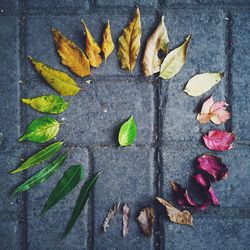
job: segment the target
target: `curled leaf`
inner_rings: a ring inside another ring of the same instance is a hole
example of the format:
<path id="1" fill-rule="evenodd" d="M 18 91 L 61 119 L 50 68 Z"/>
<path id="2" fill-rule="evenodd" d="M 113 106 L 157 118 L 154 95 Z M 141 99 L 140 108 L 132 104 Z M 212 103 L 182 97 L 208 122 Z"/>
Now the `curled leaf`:
<path id="1" fill-rule="evenodd" d="M 201 73 L 203 74 L 198 74 L 192 77 L 188 82 L 185 87 L 184 92 L 191 96 L 198 96 L 203 94 L 208 91 L 214 86 L 223 78 L 224 74 L 225 73 Z"/>
<path id="2" fill-rule="evenodd" d="M 68 108 L 69 104 L 69 103 L 64 101 L 64 99 L 59 96 L 51 94 L 52 95 L 46 95 L 33 98 L 21 98 L 21 101 L 25 104 L 29 105 L 31 107 L 35 110 L 43 113 L 54 114 L 59 114 L 63 112 Z"/>
<path id="3" fill-rule="evenodd" d="M 126 237 L 128 233 L 129 223 L 130 213 L 130 209 L 128 205 L 129 204 L 125 204 L 123 207 L 123 237 Z"/>
<path id="4" fill-rule="evenodd" d="M 101 53 L 101 49 L 97 43 L 94 39 L 87 27 L 83 20 L 82 21 L 82 22 L 84 26 L 86 34 L 86 55 L 88 56 L 90 65 L 94 67 L 99 67 L 102 61 L 101 57 L 99 54 Z"/>
<path id="5" fill-rule="evenodd" d="M 43 143 L 48 141 L 54 138 L 57 134 L 59 130 L 60 124 L 58 121 L 53 118 L 45 116 L 46 117 L 41 117 L 33 120 L 28 127 L 25 133 L 22 137 L 20 137 L 18 141 L 21 142 L 25 140 L 27 140 L 33 142 Z"/>
<path id="6" fill-rule="evenodd" d="M 137 216 L 137 220 L 142 231 L 147 237 L 151 237 L 153 229 L 154 221 L 155 218 L 154 209 L 150 207 L 144 207 L 140 212 L 138 218 Z"/>
<path id="7" fill-rule="evenodd" d="M 232 149 L 233 145 L 232 145 L 236 137 L 234 133 L 230 133 L 225 131 L 215 130 L 211 131 L 209 131 L 208 135 L 203 135 L 203 139 L 205 144 L 209 149 L 214 150 L 223 151 L 227 150 Z"/>
<path id="8" fill-rule="evenodd" d="M 115 45 L 114 45 L 111 33 L 110 23 L 108 20 L 107 25 L 103 33 L 103 40 L 102 47 L 102 51 L 104 55 L 105 61 L 113 51 L 115 47 Z"/>
<path id="9" fill-rule="evenodd" d="M 189 35 L 185 40 L 183 44 L 169 53 L 165 58 L 162 63 L 160 69 L 160 73 L 159 77 L 160 77 L 166 80 L 170 79 L 176 75 L 181 69 L 184 65 L 186 61 L 187 50 L 189 43 L 191 39 L 191 35 Z"/>
<path id="10" fill-rule="evenodd" d="M 59 152 L 63 145 L 63 142 L 56 142 L 52 144 L 41 150 L 33 155 L 24 162 L 16 169 L 10 172 L 10 173 L 14 174 L 20 172 L 36 165 L 50 159 L 51 158 L 58 152 Z"/>
<path id="11" fill-rule="evenodd" d="M 212 176 L 215 181 L 218 181 L 222 179 L 227 177 L 228 172 L 228 168 L 223 164 L 221 159 L 215 156 L 211 155 L 205 155 L 207 154 L 200 156 L 198 159 L 199 164 L 198 164 L 197 168 L 202 170 L 209 174 L 211 176 Z"/>
<path id="12" fill-rule="evenodd" d="M 147 41 L 145 50 L 142 63 L 143 63 L 143 71 L 145 76 L 149 76 L 160 71 L 160 68 L 162 61 L 159 57 L 158 54 L 160 50 L 166 55 L 168 53 L 169 47 L 169 40 L 167 30 L 164 21 L 164 17 L 163 15 L 160 23 L 154 32 L 149 38 Z"/>
<path id="13" fill-rule="evenodd" d="M 140 49 L 141 29 L 140 12 L 138 7 L 137 6 L 135 17 L 123 31 L 122 35 L 119 37 L 118 42 L 119 47 L 118 48 L 118 57 L 120 61 L 121 65 L 121 68 L 131 71 L 134 69 L 138 55 Z"/>
<path id="14" fill-rule="evenodd" d="M 159 197 L 156 197 L 157 200 L 164 206 L 165 206 L 168 216 L 170 220 L 171 221 L 178 224 L 187 225 L 193 226 L 193 218 L 190 212 L 186 210 L 181 211 L 173 206 L 172 204 L 165 200 Z"/>
<path id="15" fill-rule="evenodd" d="M 119 132 L 118 139 L 120 146 L 127 146 L 133 144 L 136 138 L 137 132 L 137 130 L 135 122 L 133 116 L 131 116 L 121 127 Z"/>
<path id="16" fill-rule="evenodd" d="M 50 86 L 60 94 L 64 96 L 73 96 L 78 93 L 81 89 L 78 86 L 74 79 L 72 78 L 66 73 L 62 71 L 57 70 L 39 61 L 34 59 L 31 57 L 29 57 L 30 60 L 39 74 L 43 77 Z"/>
<path id="17" fill-rule="evenodd" d="M 61 62 L 66 66 L 74 73 L 79 76 L 82 77 L 90 75 L 90 66 L 88 58 L 86 56 L 82 50 L 72 41 L 67 38 L 59 31 L 55 29 L 52 29 L 52 33 L 57 50 L 58 53 L 61 58 Z"/>
<path id="18" fill-rule="evenodd" d="M 103 231 L 106 233 L 108 227 L 110 226 L 111 222 L 116 215 L 118 210 L 119 212 L 121 204 L 120 202 L 116 204 L 115 204 L 112 210 L 111 208 L 105 218 L 103 225 Z"/>

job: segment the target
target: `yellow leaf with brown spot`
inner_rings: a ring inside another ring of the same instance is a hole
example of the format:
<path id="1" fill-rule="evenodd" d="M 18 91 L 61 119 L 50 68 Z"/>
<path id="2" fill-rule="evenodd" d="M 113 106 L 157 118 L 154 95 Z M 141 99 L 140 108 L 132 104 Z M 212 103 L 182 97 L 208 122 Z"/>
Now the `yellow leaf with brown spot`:
<path id="1" fill-rule="evenodd" d="M 129 24 L 126 28 L 124 28 L 122 35 L 119 37 L 118 42 L 119 45 L 118 50 L 118 57 L 120 61 L 121 65 L 121 68 L 131 71 L 134 69 L 138 55 L 140 49 L 141 29 L 140 12 L 138 7 L 137 6 L 136 13 L 136 14 L 134 18 Z"/>
<path id="2" fill-rule="evenodd" d="M 82 77 L 90 75 L 90 66 L 88 58 L 86 56 L 82 50 L 72 41 L 67 38 L 59 31 L 55 29 L 52 29 L 52 32 L 56 47 L 57 47 L 57 51 L 61 58 L 61 63 L 70 68 L 72 72 L 73 72 L 79 76 Z"/>
<path id="3" fill-rule="evenodd" d="M 104 55 L 105 61 L 113 51 L 115 47 L 113 42 L 111 32 L 110 23 L 108 20 L 107 25 L 103 33 L 103 40 L 102 47 L 102 51 Z"/>
<path id="4" fill-rule="evenodd" d="M 99 67 L 99 66 L 102 62 L 101 56 L 99 54 L 101 53 L 101 49 L 97 43 L 94 39 L 87 27 L 83 20 L 82 21 L 82 22 L 84 26 L 86 34 L 86 47 L 85 51 L 87 56 L 88 56 L 89 60 L 91 66 L 95 67 Z"/>

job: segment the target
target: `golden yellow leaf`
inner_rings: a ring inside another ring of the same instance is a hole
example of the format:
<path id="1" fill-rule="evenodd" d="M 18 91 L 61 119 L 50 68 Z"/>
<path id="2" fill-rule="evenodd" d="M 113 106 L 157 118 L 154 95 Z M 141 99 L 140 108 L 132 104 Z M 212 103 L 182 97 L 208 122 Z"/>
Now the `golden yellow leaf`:
<path id="1" fill-rule="evenodd" d="M 223 78 L 224 74 L 225 73 L 201 73 L 203 74 L 198 74 L 192 77 L 188 82 L 185 87 L 184 92 L 191 96 L 197 96 L 201 95 L 209 90 L 215 85 Z"/>
<path id="2" fill-rule="evenodd" d="M 118 42 L 119 45 L 118 50 L 118 57 L 120 61 L 121 65 L 121 68 L 126 69 L 132 71 L 134 68 L 138 54 L 140 49 L 141 29 L 140 12 L 138 7 L 137 6 L 136 13 L 136 14 L 134 18 L 129 24 L 126 28 L 124 28 L 122 35 L 119 37 Z"/>
<path id="3" fill-rule="evenodd" d="M 29 57 L 30 60 L 39 74 L 45 79 L 50 86 L 60 94 L 64 96 L 73 96 L 78 93 L 81 89 L 78 86 L 74 79 L 73 79 L 66 73 L 62 71 L 57 70 L 31 57 Z"/>
<path id="4" fill-rule="evenodd" d="M 167 30 L 164 21 L 164 16 L 163 16 L 160 23 L 154 32 L 149 38 L 147 41 L 143 59 L 142 64 L 143 62 L 143 71 L 145 76 L 149 76 L 160 71 L 160 67 L 163 60 L 159 58 L 158 54 L 161 49 L 164 54 L 167 54 L 169 49 L 169 40 Z"/>
<path id="5" fill-rule="evenodd" d="M 71 69 L 71 71 L 78 75 L 78 76 L 82 77 L 90 75 L 90 66 L 88 58 L 86 56 L 82 50 L 72 41 L 67 38 L 59 31 L 55 29 L 52 29 L 52 32 L 56 47 L 59 54 L 60 55 L 62 64 L 63 64 Z"/>
<path id="6" fill-rule="evenodd" d="M 108 20 L 107 25 L 103 33 L 103 40 L 102 47 L 102 51 L 104 55 L 105 60 L 107 59 L 110 54 L 111 54 L 115 47 L 113 42 L 111 32 L 110 23 Z"/>
<path id="7" fill-rule="evenodd" d="M 167 80 L 170 79 L 176 75 L 181 69 L 185 63 L 186 61 L 186 57 L 188 45 L 191 39 L 191 35 L 189 35 L 185 40 L 185 42 L 180 46 L 169 53 L 165 58 L 162 64 L 161 63 L 160 73 L 159 77 L 160 77 Z"/>
<path id="8" fill-rule="evenodd" d="M 193 218 L 190 212 L 186 210 L 181 211 L 173 206 L 172 204 L 165 200 L 159 197 L 156 197 L 157 200 L 164 206 L 165 206 L 168 216 L 170 220 L 171 221 L 178 224 L 183 224 L 193 226 Z"/>
<path id="9" fill-rule="evenodd" d="M 86 55 L 88 56 L 89 60 L 91 66 L 95 67 L 99 67 L 102 61 L 101 57 L 99 54 L 101 53 L 101 49 L 97 43 L 92 36 L 86 25 L 82 19 L 82 22 L 84 26 L 86 34 Z"/>

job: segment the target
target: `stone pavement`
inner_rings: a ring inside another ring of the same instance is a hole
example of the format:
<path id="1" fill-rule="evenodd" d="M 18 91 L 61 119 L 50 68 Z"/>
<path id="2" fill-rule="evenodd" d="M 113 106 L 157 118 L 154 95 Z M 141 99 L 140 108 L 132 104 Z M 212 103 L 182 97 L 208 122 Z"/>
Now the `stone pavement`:
<path id="1" fill-rule="evenodd" d="M 108 249 L 193 249 L 249 249 L 250 241 L 250 170 L 249 166 L 250 152 L 250 96 L 250 0 L 90 0 L 0 0 L 0 75 L 1 79 L 0 90 L 0 162 L 1 166 L 0 183 L 0 250 L 20 249 L 43 250 Z M 64 168 L 75 163 L 82 163 L 86 171 L 86 177 L 100 169 L 105 169 L 98 181 L 91 199 L 69 236 L 62 241 L 60 237 L 72 211 L 80 186 L 73 191 L 71 195 L 57 205 L 43 217 L 37 217 L 49 193 L 63 173 L 63 168 L 46 183 L 25 194 L 14 197 L 9 196 L 10 191 L 19 183 L 35 172 L 37 168 L 26 173 L 13 176 L 8 175 L 7 171 L 17 166 L 22 158 L 28 156 L 42 147 L 31 143 L 17 143 L 17 139 L 23 132 L 31 120 L 42 115 L 19 103 L 20 97 L 31 97 L 55 92 L 36 74 L 26 57 L 30 55 L 56 68 L 69 72 L 61 63 L 55 50 L 50 31 L 51 27 L 56 27 L 80 46 L 84 45 L 83 28 L 79 20 L 84 19 L 97 41 L 101 42 L 101 36 L 106 20 L 110 20 L 114 40 L 117 46 L 117 39 L 128 22 L 134 14 L 136 4 L 140 5 L 142 24 L 142 53 L 147 38 L 155 28 L 162 15 L 164 14 L 169 34 L 171 48 L 178 46 L 190 32 L 193 36 L 189 49 L 187 63 L 176 77 L 169 81 L 157 80 L 153 78 L 146 79 L 143 75 L 139 58 L 134 72 L 130 73 L 120 69 L 116 53 L 112 54 L 105 64 L 92 72 L 91 84 L 86 84 L 86 79 L 74 78 L 87 90 L 72 98 L 71 106 L 64 114 L 58 115 L 58 120 L 65 119 L 57 140 L 65 140 L 68 148 L 74 148 Z M 154 200 L 156 195 L 172 200 L 169 181 L 173 179 L 184 185 L 188 185 L 190 175 L 194 169 L 196 156 L 208 152 L 200 140 L 201 130 L 205 132 L 216 127 L 213 125 L 199 126 L 195 119 L 194 111 L 211 92 L 217 98 L 225 98 L 230 104 L 232 119 L 222 128 L 237 133 L 237 141 L 233 150 L 219 154 L 229 168 L 229 178 L 214 185 L 216 193 L 221 202 L 220 208 L 211 208 L 204 213 L 194 213 L 194 228 L 173 224 L 168 221 L 164 213 L 157 217 L 154 235 L 150 240 L 142 235 L 135 220 L 141 208 L 148 205 L 154 206 L 162 212 Z M 225 78 L 216 88 L 200 97 L 191 98 L 181 91 L 188 79 L 197 72 L 225 71 Z M 110 207 L 117 201 L 128 202 L 132 209 L 129 234 L 124 240 L 121 235 L 121 218 L 117 218 L 106 234 L 101 233 L 101 226 L 105 215 Z M 120 149 L 117 144 L 117 133 L 120 125 L 133 113 L 138 129 L 138 137 L 134 146 Z"/>

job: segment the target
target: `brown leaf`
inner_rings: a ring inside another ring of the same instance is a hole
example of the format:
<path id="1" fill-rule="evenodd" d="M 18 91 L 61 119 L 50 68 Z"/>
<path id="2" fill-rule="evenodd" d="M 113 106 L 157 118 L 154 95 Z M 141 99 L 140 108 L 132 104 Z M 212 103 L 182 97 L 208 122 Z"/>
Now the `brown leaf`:
<path id="1" fill-rule="evenodd" d="M 113 42 L 111 32 L 110 23 L 108 20 L 107 25 L 103 33 L 103 40 L 102 47 L 102 51 L 104 55 L 105 60 L 107 59 L 114 49 L 115 47 Z"/>
<path id="2" fill-rule="evenodd" d="M 168 214 L 168 216 L 170 220 L 171 221 L 178 224 L 188 225 L 193 226 L 193 218 L 190 212 L 186 210 L 181 211 L 173 206 L 172 204 L 165 200 L 159 197 L 156 197 L 157 200 L 164 206 L 165 206 L 166 210 Z"/>
<path id="3" fill-rule="evenodd" d="M 123 207 L 123 237 L 126 237 L 128 233 L 129 222 L 130 214 L 130 209 L 128 205 L 129 204 L 125 204 Z"/>
<path id="4" fill-rule="evenodd" d="M 155 217 L 154 213 L 154 209 L 150 207 L 144 207 L 140 212 L 139 216 L 137 218 L 138 224 L 139 222 L 140 227 L 143 232 L 147 237 L 151 237 L 153 228 L 154 221 Z"/>

